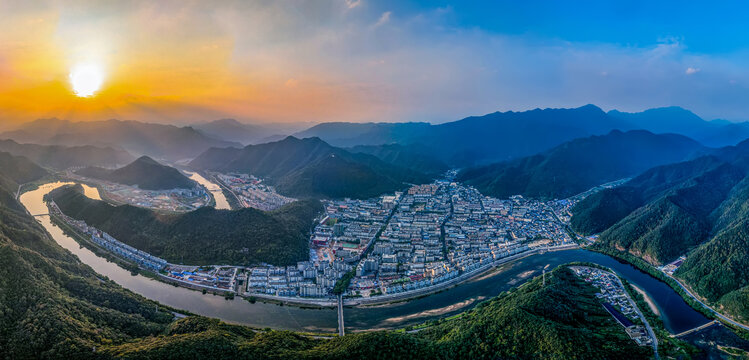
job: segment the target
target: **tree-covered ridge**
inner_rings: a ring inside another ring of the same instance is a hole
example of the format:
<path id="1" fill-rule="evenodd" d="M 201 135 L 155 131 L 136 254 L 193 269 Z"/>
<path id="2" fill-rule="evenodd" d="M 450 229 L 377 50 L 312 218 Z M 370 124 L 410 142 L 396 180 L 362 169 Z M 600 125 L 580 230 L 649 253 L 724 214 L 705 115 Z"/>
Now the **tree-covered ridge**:
<path id="1" fill-rule="evenodd" d="M 280 141 L 257 145 L 249 145 L 242 149 L 232 148 L 212 148 L 195 158 L 189 165 L 195 169 L 225 172 L 243 172 L 264 178 L 276 186 L 279 193 L 297 198 L 312 197 L 343 198 L 368 198 L 404 189 L 407 183 L 425 183 L 431 181 L 431 177 L 402 165 L 388 163 L 372 155 L 361 153 L 351 153 L 345 150 L 331 146 L 318 138 L 298 139 L 290 136 Z"/>
<path id="2" fill-rule="evenodd" d="M 575 195 L 600 184 L 632 176 L 652 167 L 684 160 L 689 156 L 703 148 L 699 143 L 683 136 L 672 134 L 655 134 L 642 130 L 623 132 L 616 130 L 605 135 L 580 138 L 567 142 L 542 153 L 501 163 L 471 168 L 461 172 L 458 179 L 476 187 L 483 193 L 503 198 L 518 194 L 526 196 L 548 198 L 563 198 Z"/>
<path id="3" fill-rule="evenodd" d="M 0 181 L 2 181 L 1 185 L 5 185 L 6 190 L 15 191 L 12 187 L 20 184 L 37 180 L 49 174 L 48 172 L 23 156 L 15 156 L 5 152 L 0 152 Z"/>
<path id="4" fill-rule="evenodd" d="M 167 190 L 180 188 L 185 189 L 190 189 L 195 187 L 196 183 L 189 179 L 178 170 L 174 168 L 161 164 L 146 156 L 142 156 L 126 166 L 112 170 L 99 167 L 88 167 L 77 171 L 76 173 L 83 176 L 105 180 L 127 185 L 137 185 L 139 188 L 149 190 Z"/>
<path id="5" fill-rule="evenodd" d="M 749 219 L 749 168 L 744 149 L 739 146 L 717 151 L 715 156 L 707 156 L 690 161 L 651 169 L 620 187 L 603 191 L 583 200 L 573 209 L 572 228 L 586 234 L 601 232 L 597 246 L 630 253 L 656 265 L 667 263 L 686 253 L 688 258 L 674 274 L 710 303 L 739 319 L 749 319 L 749 242 L 747 230 Z"/>
<path id="6" fill-rule="evenodd" d="M 313 221 L 323 208 L 320 202 L 315 200 L 295 201 L 271 212 L 266 212 L 252 208 L 236 210 L 217 210 L 211 207 L 204 207 L 194 211 L 180 214 L 163 214 L 147 209 L 126 205 L 114 206 L 102 201 L 92 200 L 83 195 L 80 188 L 66 187 L 54 191 L 51 196 L 65 215 L 81 220 L 106 232 L 125 243 L 174 263 L 203 264 L 225 264 L 246 265 L 264 262 L 279 265 L 287 265 L 308 259 L 308 240 Z"/>
<path id="7" fill-rule="evenodd" d="M 154 303 L 123 289 L 113 282 L 99 276 L 74 256 L 57 245 L 37 222 L 23 210 L 11 194 L 18 183 L 0 185 L 0 355 L 5 358 L 32 359 L 93 357 L 92 349 L 106 344 L 160 333 L 168 323 L 172 321 L 173 315 Z M 7 179 L 9 173 L 16 172 L 21 169 L 1 166 L 0 171 Z"/>

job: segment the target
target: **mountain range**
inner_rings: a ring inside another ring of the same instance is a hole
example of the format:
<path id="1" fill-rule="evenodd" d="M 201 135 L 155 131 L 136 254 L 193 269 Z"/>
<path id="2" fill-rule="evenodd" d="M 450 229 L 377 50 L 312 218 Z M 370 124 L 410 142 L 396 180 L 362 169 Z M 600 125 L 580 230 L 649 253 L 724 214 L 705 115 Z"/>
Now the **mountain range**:
<path id="1" fill-rule="evenodd" d="M 275 137 L 279 136 L 278 129 L 272 127 L 253 124 L 242 123 L 234 119 L 221 119 L 203 123 L 195 124 L 191 126 L 208 137 L 239 143 L 244 145 L 249 144 L 254 144 L 280 140 Z"/>
<path id="2" fill-rule="evenodd" d="M 646 130 L 655 133 L 673 133 L 688 136 L 707 146 L 715 147 L 733 145 L 749 137 L 749 123 L 729 123 L 721 121 L 706 121 L 689 111 L 678 107 L 656 108 L 637 113 L 626 113 L 613 110 L 607 113 L 592 104 L 577 108 L 567 109 L 538 109 L 520 112 L 497 112 L 481 116 L 475 116 L 456 121 L 435 125 L 423 123 L 322 123 L 294 135 L 297 137 L 318 137 L 334 146 L 343 146 L 397 144 L 403 145 L 418 144 L 429 149 L 433 156 L 453 167 L 460 168 L 509 160 L 542 152 L 573 139 L 605 134 L 613 130 Z"/>
<path id="3" fill-rule="evenodd" d="M 226 172 L 243 172 L 268 179 L 281 194 L 295 197 L 366 198 L 403 189 L 407 183 L 422 183 L 430 181 L 430 177 L 422 173 L 385 162 L 374 156 L 362 153 L 352 153 L 340 148 L 336 148 L 317 138 L 298 139 L 290 136 L 280 141 L 257 145 L 249 145 L 243 148 L 214 148 L 208 150 L 189 163 L 190 167 L 200 170 L 208 170 Z"/>
<path id="4" fill-rule="evenodd" d="M 12 139 L 18 142 L 39 144 L 73 146 L 90 145 L 123 149 L 134 155 L 147 155 L 157 158 L 163 158 L 175 161 L 196 156 L 211 147 L 241 146 L 237 143 L 211 138 L 190 127 L 181 127 L 132 121 L 109 120 L 103 121 L 77 122 L 55 119 L 41 119 L 25 124 L 16 130 L 0 134 L 0 138 Z"/>
<path id="5" fill-rule="evenodd" d="M 703 146 L 697 142 L 684 136 L 672 134 L 662 134 L 658 135 L 642 130 L 634 130 L 626 132 L 615 130 L 605 135 L 593 136 L 572 140 L 542 153 L 505 162 L 462 170 L 457 179 L 474 186 L 484 194 L 504 198 L 517 194 L 539 198 L 565 198 L 582 192 L 600 184 L 636 175 L 643 171 L 655 166 L 681 161 L 703 150 Z"/>
<path id="6" fill-rule="evenodd" d="M 133 156 L 124 150 L 120 150 L 109 147 L 98 147 L 89 145 L 75 146 L 44 145 L 32 144 L 21 144 L 12 140 L 0 140 L 0 151 L 7 152 L 15 155 L 24 156 L 28 158 L 37 164 L 59 170 L 66 169 L 70 167 L 93 166 L 104 166 L 108 167 L 120 165 L 128 163 L 134 160 Z"/>
<path id="7" fill-rule="evenodd" d="M 87 177 L 105 180 L 126 185 L 137 186 L 142 189 L 149 190 L 191 189 L 197 186 L 197 184 L 185 176 L 177 169 L 161 164 L 147 156 L 142 156 L 131 163 L 123 167 L 115 169 L 109 169 L 98 167 L 87 167 L 76 171 L 76 174 Z"/>

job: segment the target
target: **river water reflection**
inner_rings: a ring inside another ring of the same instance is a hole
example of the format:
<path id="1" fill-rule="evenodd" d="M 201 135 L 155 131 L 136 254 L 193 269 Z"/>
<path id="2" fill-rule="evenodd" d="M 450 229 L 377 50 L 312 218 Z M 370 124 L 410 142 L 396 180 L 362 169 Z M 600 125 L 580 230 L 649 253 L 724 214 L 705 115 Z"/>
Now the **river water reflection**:
<path id="1" fill-rule="evenodd" d="M 585 250 L 567 250 L 530 256 L 504 265 L 497 271 L 440 293 L 402 303 L 365 307 L 346 308 L 344 312 L 347 330 L 359 330 L 393 328 L 407 326 L 442 317 L 456 314 L 474 307 L 477 303 L 518 285 L 530 278 L 541 274 L 541 269 L 548 264 L 553 266 L 574 261 L 582 261 L 595 263 L 612 268 L 624 278 L 645 291 L 652 299 L 660 312 L 666 329 L 673 333 L 678 333 L 710 321 L 688 306 L 681 297 L 664 283 L 632 267 L 606 255 Z M 36 217 L 59 244 L 73 253 L 95 270 L 134 292 L 167 305 L 202 315 L 261 328 L 267 327 L 279 329 L 334 332 L 337 325 L 336 312 L 332 309 L 319 310 L 259 303 L 252 304 L 240 298 L 226 300 L 222 297 L 181 288 L 138 275 L 134 276 L 128 271 L 96 255 L 67 236 L 49 220 L 49 216 L 44 215 Z M 67 183 L 52 183 L 23 194 L 19 199 L 32 215 L 48 213 L 42 197 L 52 190 Z"/>
<path id="2" fill-rule="evenodd" d="M 199 174 L 200 173 L 185 171 L 190 175 L 189 178 L 197 182 L 206 188 L 213 196 L 215 200 L 215 208 L 219 210 L 231 210 L 230 206 L 220 186 L 214 183 L 209 181 Z"/>

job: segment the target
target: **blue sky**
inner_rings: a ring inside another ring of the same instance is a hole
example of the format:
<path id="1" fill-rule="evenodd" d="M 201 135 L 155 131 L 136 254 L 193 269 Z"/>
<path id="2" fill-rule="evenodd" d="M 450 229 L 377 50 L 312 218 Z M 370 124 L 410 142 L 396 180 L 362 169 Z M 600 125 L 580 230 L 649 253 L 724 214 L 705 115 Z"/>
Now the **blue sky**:
<path id="1" fill-rule="evenodd" d="M 603 108 L 634 112 L 661 106 L 682 106 L 707 119 L 749 120 L 749 22 L 745 21 L 749 3 L 677 1 L 546 1 L 266 0 L 201 1 L 197 0 L 127 1 L 118 2 L 41 0 L 0 2 L 0 67 L 0 94 L 24 111 L 2 112 L 9 106 L 0 106 L 0 119 L 78 115 L 70 111 L 60 115 L 57 107 L 41 110 L 36 100 L 28 97 L 53 79 L 64 81 L 76 59 L 95 55 L 109 70 L 104 86 L 121 89 L 112 105 L 101 100 L 101 110 L 88 113 L 90 119 L 114 117 L 156 121 L 191 122 L 226 117 L 242 120 L 298 122 L 348 121 L 425 121 L 437 123 L 498 111 L 556 107 L 576 107 L 591 103 Z"/>
<path id="2" fill-rule="evenodd" d="M 747 83 L 749 72 L 749 24 L 746 20 L 749 3 L 732 2 L 648 1 L 460 1 L 425 1 L 417 2 L 386 1 L 373 3 L 369 10 L 375 13 L 390 12 L 391 22 L 406 22 L 413 18 L 430 17 L 433 31 L 423 37 L 423 41 L 443 44 L 447 40 L 466 51 L 464 61 L 454 64 L 458 72 L 475 61 L 496 71 L 473 84 L 499 96 L 492 101 L 486 95 L 479 109 L 490 110 L 486 105 L 494 105 L 500 109 L 519 109 L 539 107 L 575 106 L 593 102 L 607 109 L 616 108 L 628 111 L 636 111 L 651 107 L 676 105 L 691 109 L 705 118 L 749 119 L 749 111 L 745 105 L 749 97 Z M 413 29 L 410 35 L 418 37 L 419 29 Z"/>

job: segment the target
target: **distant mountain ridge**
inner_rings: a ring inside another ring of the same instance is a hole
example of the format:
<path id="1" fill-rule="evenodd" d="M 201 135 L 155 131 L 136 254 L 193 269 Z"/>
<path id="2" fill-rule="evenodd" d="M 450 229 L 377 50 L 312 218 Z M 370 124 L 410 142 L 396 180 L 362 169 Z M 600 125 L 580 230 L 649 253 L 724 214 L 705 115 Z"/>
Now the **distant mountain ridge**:
<path id="1" fill-rule="evenodd" d="M 296 197 L 345 197 L 366 198 L 402 189 L 407 182 L 420 183 L 430 181 L 430 177 L 412 170 L 387 163 L 374 156 L 366 154 L 353 154 L 345 150 L 331 146 L 318 138 L 299 139 L 290 136 L 280 141 L 257 145 L 249 145 L 243 148 L 218 148 L 210 149 L 193 160 L 189 165 L 194 169 L 228 172 L 238 171 L 248 173 L 268 179 L 283 194 Z"/>
<path id="2" fill-rule="evenodd" d="M 179 170 L 159 163 L 147 156 L 142 156 L 126 166 L 113 170 L 97 167 L 88 167 L 77 171 L 75 173 L 83 176 L 105 180 L 127 185 L 137 185 L 139 188 L 149 190 L 165 190 L 181 188 L 184 189 L 191 189 L 197 184 L 182 174 Z"/>
<path id="3" fill-rule="evenodd" d="M 697 142 L 681 135 L 669 134 L 658 135 L 642 130 L 634 130 L 626 132 L 615 130 L 605 135 L 593 136 L 571 140 L 548 151 L 534 155 L 496 164 L 466 169 L 459 174 L 458 180 L 474 186 L 484 194 L 505 198 L 517 194 L 533 197 L 552 198 L 563 198 L 571 196 L 603 183 L 635 175 L 651 167 L 685 160 L 693 154 L 705 148 Z"/>
<path id="4" fill-rule="evenodd" d="M 578 108 L 566 109 L 540 109 L 518 112 L 497 112 L 480 116 L 474 116 L 451 122 L 435 125 L 424 123 L 322 123 L 294 135 L 301 138 L 315 136 L 335 146 L 353 147 L 358 145 L 409 144 L 424 144 L 431 150 L 434 157 L 454 167 L 481 165 L 533 155 L 550 149 L 572 139 L 605 134 L 613 130 L 645 130 L 655 133 L 674 133 L 691 137 L 707 146 L 720 146 L 733 145 L 749 137 L 749 122 L 739 123 L 729 123 L 718 121 L 705 121 L 690 111 L 677 107 L 656 108 L 637 113 L 626 113 L 614 110 L 607 113 L 593 105 L 586 105 Z"/>
<path id="5" fill-rule="evenodd" d="M 125 164 L 134 160 L 133 156 L 124 150 L 120 150 L 109 147 L 99 147 L 88 145 L 71 147 L 55 145 L 21 144 L 12 140 L 0 140 L 0 151 L 5 151 L 17 155 L 26 157 L 40 165 L 60 170 L 71 167 L 88 166 L 115 166 Z"/>
<path id="6" fill-rule="evenodd" d="M 273 130 L 259 125 L 242 123 L 234 119 L 220 119 L 204 123 L 196 124 L 192 126 L 200 132 L 212 138 L 235 142 L 245 145 L 265 142 L 264 140 L 276 134 Z"/>
<path id="7" fill-rule="evenodd" d="M 40 119 L 23 125 L 20 129 L 0 134 L 0 138 L 12 139 L 18 142 L 51 145 L 75 146 L 88 145 L 121 148 L 132 154 L 170 159 L 175 161 L 194 157 L 210 147 L 218 147 L 239 146 L 239 144 L 211 138 L 190 127 L 181 127 L 132 121 L 111 120 L 84 122 L 74 122 L 56 119 Z"/>

